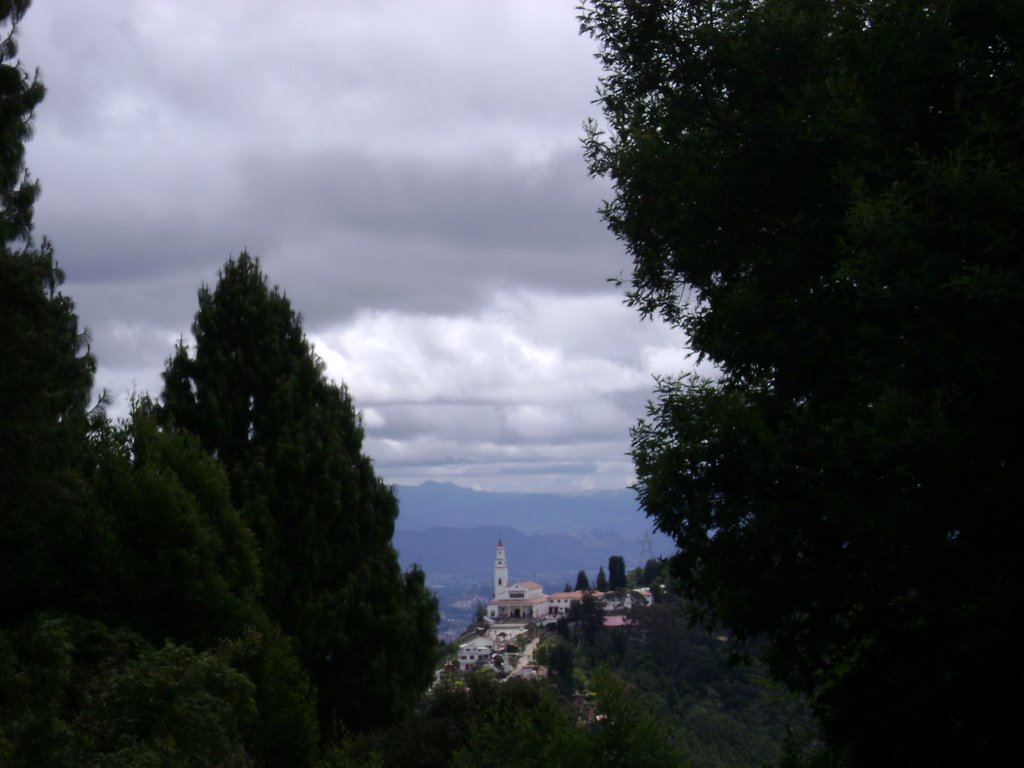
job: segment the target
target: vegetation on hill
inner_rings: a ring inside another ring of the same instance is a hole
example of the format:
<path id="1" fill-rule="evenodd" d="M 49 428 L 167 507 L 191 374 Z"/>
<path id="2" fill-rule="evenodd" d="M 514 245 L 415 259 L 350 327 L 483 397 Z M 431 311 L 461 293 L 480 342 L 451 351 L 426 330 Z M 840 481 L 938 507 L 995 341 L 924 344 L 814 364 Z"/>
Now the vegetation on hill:
<path id="1" fill-rule="evenodd" d="M 829 758 L 818 747 L 804 701 L 768 683 L 759 662 L 736 666 L 730 663 L 734 645 L 687 624 L 669 588 L 664 602 L 632 611 L 625 627 L 605 628 L 602 604 L 591 595 L 576 604 L 555 631 L 538 626 L 530 630 L 530 637 L 541 641 L 534 661 L 542 666 L 542 676 L 529 679 L 513 676 L 503 679 L 491 668 L 464 673 L 446 671 L 412 717 L 388 730 L 362 735 L 334 751 L 336 765 L 431 766 L 593 766 L 648 765 L 671 766 L 798 765 Z M 656 579 L 669 587 L 666 561 L 651 561 L 647 567 Z M 468 628 L 461 641 L 473 640 L 486 625 L 482 619 Z M 457 643 L 447 651 L 454 662 Z"/>

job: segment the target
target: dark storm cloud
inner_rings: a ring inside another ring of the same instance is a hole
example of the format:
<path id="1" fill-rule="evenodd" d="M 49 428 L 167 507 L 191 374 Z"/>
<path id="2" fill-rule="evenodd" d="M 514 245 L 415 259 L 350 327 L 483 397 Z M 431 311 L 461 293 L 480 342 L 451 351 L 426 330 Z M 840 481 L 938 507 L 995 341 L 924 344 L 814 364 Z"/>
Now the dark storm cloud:
<path id="1" fill-rule="evenodd" d="M 296 157 L 263 158 L 249 155 L 230 164 L 237 196 L 211 195 L 199 189 L 181 201 L 171 196 L 158 214 L 128 200 L 100 201 L 84 210 L 80 198 L 47 190 L 39 214 L 40 229 L 53 239 L 77 282 L 115 284 L 149 281 L 171 284 L 191 277 L 194 291 L 227 257 L 246 247 L 261 258 L 290 295 L 302 297 L 306 315 L 318 323 L 341 318 L 364 307 L 398 307 L 422 311 L 454 311 L 485 300 L 495 284 L 591 292 L 620 267 L 622 253 L 594 213 L 602 189 L 588 178 L 579 157 L 564 151 L 539 167 L 517 168 L 490 162 L 453 167 L 416 159 L 375 159 L 337 150 Z M 325 276 L 333 288 L 323 293 Z"/>

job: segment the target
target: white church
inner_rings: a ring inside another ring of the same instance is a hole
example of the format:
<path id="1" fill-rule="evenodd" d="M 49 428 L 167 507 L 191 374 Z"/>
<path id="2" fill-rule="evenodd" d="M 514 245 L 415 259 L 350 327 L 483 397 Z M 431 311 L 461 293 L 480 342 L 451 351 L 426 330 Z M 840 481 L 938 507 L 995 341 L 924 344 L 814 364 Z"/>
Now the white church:
<path id="1" fill-rule="evenodd" d="M 487 604 L 487 619 L 490 625 L 485 632 L 460 646 L 458 658 L 459 670 L 464 671 L 493 665 L 500 673 L 516 667 L 514 660 L 518 659 L 518 651 L 508 655 L 509 643 L 526 633 L 529 625 L 542 622 L 551 624 L 569 611 L 572 603 L 582 600 L 586 593 L 580 591 L 560 592 L 546 596 L 541 585 L 529 580 L 509 583 L 508 566 L 503 543 L 499 538 L 494 565 L 494 597 Z M 627 592 L 609 593 L 591 592 L 606 609 L 625 610 L 635 605 L 649 605 L 652 601 L 650 590 L 644 588 Z M 623 626 L 626 621 L 624 616 L 605 616 L 606 626 Z M 501 667 L 496 660 L 500 655 L 502 659 Z"/>
<path id="2" fill-rule="evenodd" d="M 494 596 L 487 605 L 487 617 L 491 622 L 520 621 L 525 622 L 555 618 L 567 612 L 572 602 L 581 600 L 584 592 L 560 592 L 549 596 L 545 594 L 541 585 L 529 580 L 510 583 L 508 576 L 508 567 L 504 545 L 499 538 L 494 567 Z"/>

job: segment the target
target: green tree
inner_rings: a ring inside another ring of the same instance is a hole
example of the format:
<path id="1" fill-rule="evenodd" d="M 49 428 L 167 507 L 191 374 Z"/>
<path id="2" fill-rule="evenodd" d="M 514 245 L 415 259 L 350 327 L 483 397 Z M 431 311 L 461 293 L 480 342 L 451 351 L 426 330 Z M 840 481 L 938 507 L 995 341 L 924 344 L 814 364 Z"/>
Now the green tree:
<path id="1" fill-rule="evenodd" d="M 45 768 L 71 765 L 92 767 L 157 765 L 172 768 L 202 765 L 246 766 L 256 764 L 273 766 L 252 750 L 244 735 L 256 719 L 253 685 L 249 678 L 230 665 L 219 648 L 201 652 L 169 643 L 157 650 L 136 634 L 124 629 L 112 630 L 101 623 L 73 617 L 42 614 L 9 631 L 0 630 L 0 762 L 7 768 Z"/>
<path id="2" fill-rule="evenodd" d="M 578 573 L 574 591 L 590 591 L 590 583 L 585 570 L 581 569 Z"/>
<path id="3" fill-rule="evenodd" d="M 678 743 L 679 735 L 665 715 L 663 704 L 653 697 L 636 690 L 605 667 L 594 672 L 593 679 L 598 709 L 602 717 L 590 735 L 589 747 L 593 754 L 591 765 L 606 766 L 682 766 L 687 764 Z"/>
<path id="4" fill-rule="evenodd" d="M 52 247 L 45 239 L 38 248 L 33 242 L 32 215 L 39 188 L 24 165 L 24 142 L 31 135 L 33 110 L 45 96 L 39 77 L 29 77 L 17 59 L 16 29 L 29 4 L 27 0 L 0 2 L 0 361 L 0 496 L 0 621 L 17 622 L 29 612 L 76 591 L 82 572 L 91 569 L 93 556 L 103 552 L 101 524 L 92 508 L 77 465 L 87 429 L 87 406 L 96 365 L 70 299 L 58 291 L 64 276 L 54 261 Z"/>
<path id="5" fill-rule="evenodd" d="M 482 765 L 493 765 L 505 768 L 525 768 L 550 765 L 586 765 L 580 754 L 584 742 L 550 687 L 526 680 L 510 679 L 499 686 L 491 680 L 486 683 L 494 689 L 488 693 L 482 705 L 471 710 L 467 739 L 462 747 L 456 750 L 450 763 L 453 768 L 469 768 Z M 482 679 L 477 676 L 469 682 L 479 684 Z"/>
<path id="6" fill-rule="evenodd" d="M 1022 606 L 1018 479 L 1024 470 L 1016 414 L 1024 393 L 1014 362 L 1024 344 L 1022 125 L 1024 97 L 1024 6 L 1018 3 L 769 0 L 629 3 L 595 0 L 581 10 L 582 29 L 596 40 L 604 70 L 599 91 L 608 133 L 592 122 L 585 144 L 590 169 L 616 186 L 603 217 L 634 258 L 628 301 L 645 316 L 658 316 L 685 332 L 695 354 L 717 366 L 716 378 L 661 378 L 656 401 L 632 436 L 642 506 L 678 543 L 675 572 L 703 618 L 727 624 L 740 639 L 763 638 L 773 674 L 812 696 L 828 737 L 859 761 L 928 761 L 931 749 L 944 761 L 983 762 L 1014 732 L 1006 708 L 983 689 L 1017 653 L 1011 619 Z"/>
<path id="7" fill-rule="evenodd" d="M 601 566 L 597 575 L 595 587 L 597 591 L 604 592 L 609 591 L 609 582 L 603 566 Z"/>
<path id="8" fill-rule="evenodd" d="M 581 600 L 572 602 L 566 617 L 575 628 L 578 642 L 589 648 L 593 648 L 599 633 L 603 630 L 604 622 L 604 610 L 600 601 L 591 593 L 584 594 Z"/>
<path id="9" fill-rule="evenodd" d="M 257 260 L 244 253 L 225 264 L 215 288 L 202 287 L 193 327 L 195 354 L 180 342 L 164 373 L 163 420 L 193 432 L 227 470 L 234 502 L 256 534 L 260 546 L 266 610 L 295 640 L 318 691 L 321 724 L 326 735 L 388 723 L 408 712 L 432 678 L 437 604 L 418 569 L 403 575 L 390 542 L 398 509 L 393 492 L 374 474 L 371 460 L 362 453 L 363 428 L 346 388 L 329 382 L 304 336 L 300 319 L 279 289 L 269 287 Z"/>
<path id="10" fill-rule="evenodd" d="M 245 628 L 262 622 L 264 614 L 258 603 L 260 578 L 255 538 L 231 503 L 227 480 L 219 464 L 202 450 L 194 436 L 159 429 L 141 402 L 121 425 L 98 424 L 91 437 L 88 459 L 93 468 L 88 478 L 95 505 L 101 506 L 114 543 L 102 566 L 102 576 L 80 603 L 63 606 L 68 610 L 85 611 L 115 624 L 127 624 L 156 644 L 168 639 L 207 648 L 223 637 L 239 637 Z"/>
<path id="11" fill-rule="evenodd" d="M 643 569 L 641 585 L 648 586 L 655 586 L 661 583 L 668 578 L 667 573 L 667 565 L 666 560 L 650 558 L 646 563 Z"/>
<path id="12" fill-rule="evenodd" d="M 627 583 L 626 566 L 624 558 L 620 556 L 610 556 L 609 559 L 608 577 L 609 589 L 613 591 L 627 588 Z"/>
<path id="13" fill-rule="evenodd" d="M 215 765 L 233 768 L 243 768 L 256 764 L 246 750 L 242 734 L 247 724 L 256 719 L 253 683 L 213 652 L 198 653 L 187 647 L 168 644 L 161 649 L 144 654 L 100 678 L 90 691 L 82 712 L 74 724 L 77 751 L 88 757 L 81 763 L 88 766 L 196 766 Z"/>
<path id="14" fill-rule="evenodd" d="M 0 243 L 6 245 L 16 240 L 27 245 L 31 240 L 34 203 L 39 193 L 39 183 L 31 178 L 24 164 L 24 143 L 31 137 L 33 112 L 45 95 L 45 89 L 37 74 L 30 78 L 17 59 L 17 28 L 30 4 L 30 0 L 4 0 L 0 5 Z"/>
<path id="15" fill-rule="evenodd" d="M 544 657 L 541 661 L 548 669 L 549 676 L 553 679 L 555 686 L 562 695 L 568 697 L 574 692 L 574 654 L 572 646 L 563 640 L 558 638 L 544 646 Z"/>

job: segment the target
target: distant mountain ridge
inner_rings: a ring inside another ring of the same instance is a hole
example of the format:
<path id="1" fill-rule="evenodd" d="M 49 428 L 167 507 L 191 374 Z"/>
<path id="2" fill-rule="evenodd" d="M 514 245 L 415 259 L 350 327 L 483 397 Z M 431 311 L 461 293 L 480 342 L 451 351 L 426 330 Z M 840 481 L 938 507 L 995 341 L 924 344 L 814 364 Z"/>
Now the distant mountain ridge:
<path id="1" fill-rule="evenodd" d="M 473 527 L 488 526 L 511 527 L 528 534 L 589 533 L 597 531 L 612 531 L 627 539 L 638 539 L 653 529 L 651 523 L 640 508 L 635 492 L 630 489 L 604 490 L 575 494 L 488 492 L 474 490 L 449 483 L 430 482 L 415 486 L 395 486 L 400 505 L 400 512 L 396 527 L 401 530 L 424 530 L 435 527 Z"/>
<path id="2" fill-rule="evenodd" d="M 584 569 L 592 579 L 612 554 L 625 557 L 629 569 L 643 564 L 646 556 L 644 542 L 647 536 L 654 556 L 666 556 L 674 550 L 670 538 L 654 532 L 631 489 L 599 491 L 575 495 L 481 492 L 448 483 L 427 482 L 417 486 L 395 486 L 401 508 L 393 541 L 403 566 L 419 563 L 430 577 L 480 578 L 481 583 L 489 584 L 492 574 L 495 545 L 500 537 L 507 546 L 511 579 L 537 579 L 549 589 L 562 589 L 566 580 L 574 583 L 577 570 Z"/>
<path id="3" fill-rule="evenodd" d="M 574 585 L 577 572 L 583 568 L 593 582 L 601 566 L 607 570 L 608 558 L 613 555 L 624 556 L 628 569 L 643 565 L 640 542 L 626 539 L 611 532 L 594 535 L 566 534 L 526 534 L 514 529 L 485 526 L 476 528 L 437 527 L 422 531 L 397 530 L 393 539 L 402 567 L 407 568 L 415 562 L 425 570 L 429 581 L 455 578 L 477 580 L 490 591 L 496 544 L 500 537 L 506 546 L 510 580 L 537 580 L 549 591 L 561 590 L 567 582 Z M 668 554 L 669 550 L 654 547 L 655 556 Z"/>

